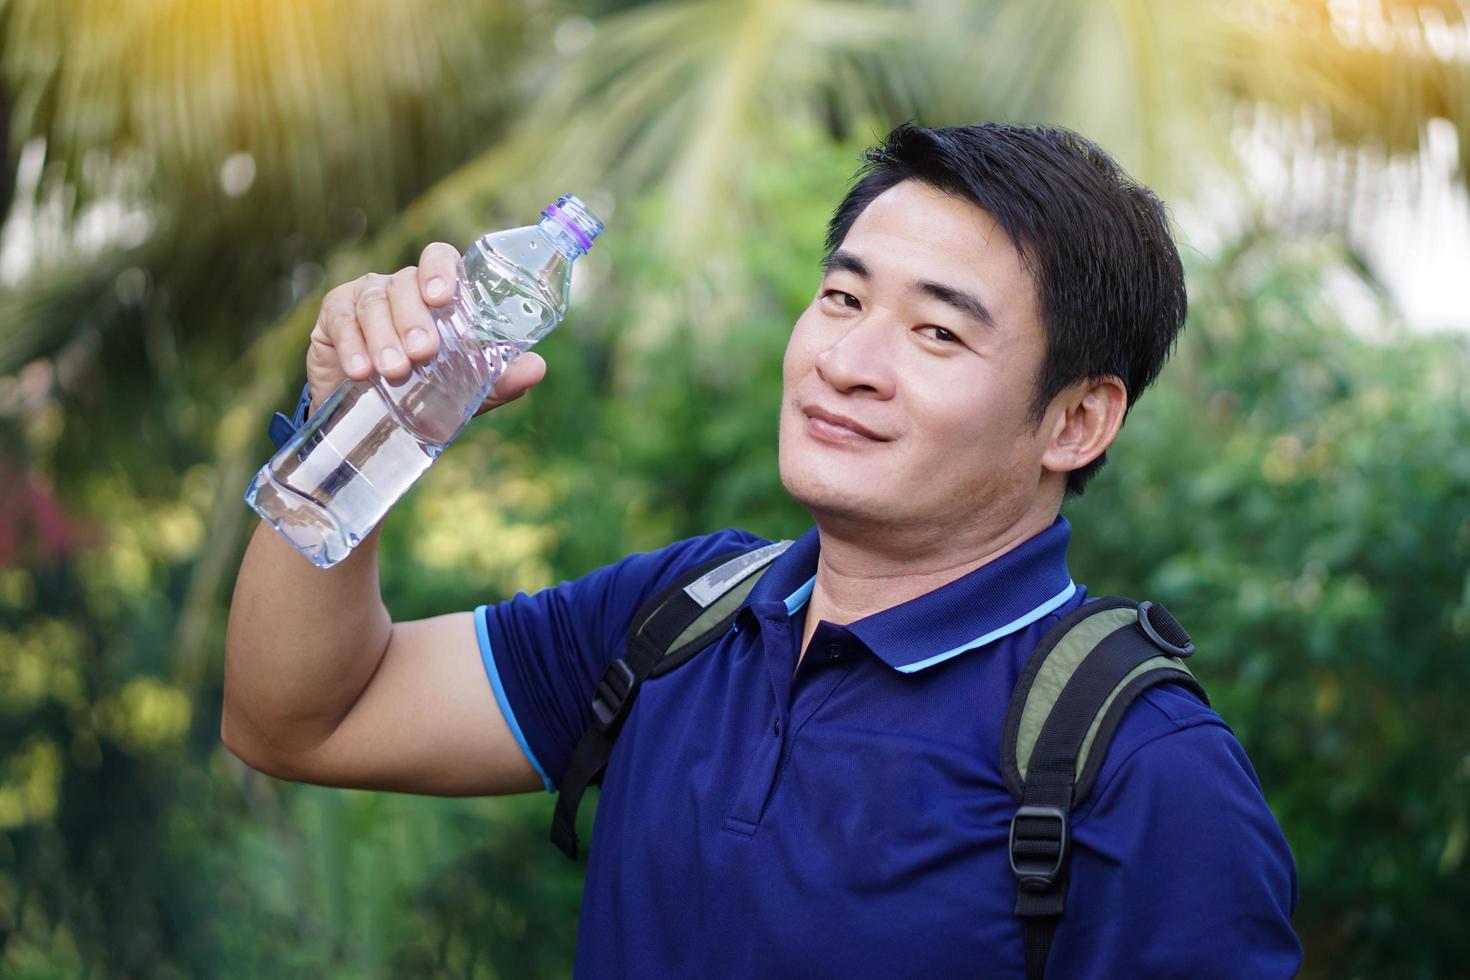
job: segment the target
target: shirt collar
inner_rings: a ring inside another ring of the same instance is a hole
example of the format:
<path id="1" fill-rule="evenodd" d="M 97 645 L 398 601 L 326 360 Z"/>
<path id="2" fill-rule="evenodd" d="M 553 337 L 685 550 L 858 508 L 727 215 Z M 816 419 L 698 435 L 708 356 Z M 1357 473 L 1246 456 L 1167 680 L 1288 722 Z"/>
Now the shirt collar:
<path id="1" fill-rule="evenodd" d="M 1051 526 L 1006 553 L 958 579 L 914 599 L 849 624 L 847 630 L 889 666 L 904 673 L 917 672 L 970 650 L 987 646 L 1030 625 L 1066 603 L 1078 591 L 1067 570 L 1065 554 L 1070 537 L 1070 524 L 1060 515 Z M 792 544 L 769 568 L 747 598 L 746 608 L 780 602 L 789 617 L 803 608 L 811 597 L 820 542 L 815 527 Z"/>

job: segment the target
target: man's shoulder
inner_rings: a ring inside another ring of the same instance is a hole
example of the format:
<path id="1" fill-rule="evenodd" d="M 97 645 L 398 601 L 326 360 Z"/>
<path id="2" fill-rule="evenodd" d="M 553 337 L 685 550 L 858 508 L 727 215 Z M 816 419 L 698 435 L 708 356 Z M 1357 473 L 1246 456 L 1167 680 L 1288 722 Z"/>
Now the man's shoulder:
<path id="1" fill-rule="evenodd" d="M 1226 721 L 1193 692 L 1178 684 L 1164 683 L 1145 690 L 1126 711 L 1115 732 L 1089 799 L 1083 804 L 1079 818 L 1092 810 L 1115 783 L 1140 781 L 1183 788 L 1184 783 L 1260 794 L 1260 785 L 1243 747 Z"/>
<path id="2" fill-rule="evenodd" d="M 1166 778 L 1211 778 L 1211 772 L 1225 765 L 1244 772 L 1250 782 L 1259 785 L 1245 753 L 1229 724 L 1194 692 L 1179 684 L 1166 682 L 1145 689 L 1128 708 L 1113 733 L 1101 768 L 1089 797 L 1079 810 L 1078 818 L 1083 818 L 1119 775 L 1131 770 L 1157 770 Z M 1085 586 L 1078 586 L 1078 595 L 1035 625 L 1035 642 L 1026 646 L 1028 653 L 1069 614 L 1102 598 L 1087 595 Z"/>
<path id="3" fill-rule="evenodd" d="M 1120 774 L 1127 770 L 1189 770 L 1193 774 L 1217 765 L 1225 757 L 1251 767 L 1229 724 L 1187 687 L 1165 682 L 1144 690 L 1126 710 L 1107 744 L 1107 752 L 1092 791 L 1077 812 L 1080 821 Z M 1026 662 L 1064 618 L 1099 599 L 1086 594 L 1086 586 L 1078 585 L 1078 592 L 1064 604 L 1020 633 L 1016 651 L 1016 671 L 1025 670 Z"/>

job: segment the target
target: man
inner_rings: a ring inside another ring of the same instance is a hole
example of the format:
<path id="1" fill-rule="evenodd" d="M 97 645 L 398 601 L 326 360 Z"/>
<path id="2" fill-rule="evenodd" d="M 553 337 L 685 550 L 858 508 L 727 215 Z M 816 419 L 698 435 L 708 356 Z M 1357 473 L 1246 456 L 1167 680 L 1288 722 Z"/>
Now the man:
<path id="1" fill-rule="evenodd" d="M 727 634 L 681 668 L 644 684 L 607 767 L 590 855 L 576 963 L 579 976 L 1024 976 L 1024 954 L 1006 838 L 1014 807 L 1000 771 L 1001 730 L 1009 695 L 1038 639 L 1085 600 L 1064 563 L 1069 527 L 1059 508 L 1098 469 L 1129 408 L 1159 371 L 1185 318 L 1184 278 L 1161 204 L 1092 144 L 1064 130 L 985 125 L 948 129 L 899 128 L 877 150 L 832 219 L 822 280 L 787 345 L 779 438 L 781 479 L 815 522 L 760 578 Z M 593 684 L 619 655 L 638 606 L 693 567 L 763 540 L 736 530 L 683 541 L 532 595 L 429 620 L 392 624 L 377 593 L 375 533 L 336 569 L 319 572 L 263 525 L 244 558 L 230 624 L 222 737 L 248 763 L 289 780 L 446 795 L 553 790 L 587 724 Z M 1119 724 L 1091 795 L 1072 815 L 1070 885 L 1046 966 L 1051 977 L 1268 977 L 1294 974 L 1301 950 L 1288 921 L 1297 899 L 1293 860 L 1242 749 L 1222 720 L 1182 687 L 1167 684 L 1146 692 Z M 343 285 L 326 296 L 307 360 L 316 405 L 345 376 L 399 378 L 436 348 L 427 310 L 454 276 L 454 249 L 431 244 L 416 267 Z M 487 409 L 538 382 L 545 365 L 529 354 L 513 365 Z"/>

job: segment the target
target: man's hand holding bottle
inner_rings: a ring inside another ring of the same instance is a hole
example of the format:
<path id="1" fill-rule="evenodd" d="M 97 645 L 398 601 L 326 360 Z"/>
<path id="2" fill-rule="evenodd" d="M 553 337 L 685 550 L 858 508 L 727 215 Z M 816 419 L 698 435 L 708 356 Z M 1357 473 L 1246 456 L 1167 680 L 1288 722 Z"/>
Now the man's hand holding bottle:
<path id="1" fill-rule="evenodd" d="M 306 360 L 307 379 L 311 392 L 311 414 L 315 413 L 344 379 L 362 380 L 378 375 L 393 383 L 404 380 L 416 364 L 431 360 L 439 350 L 440 338 L 431 310 L 451 303 L 460 273 L 460 253 L 450 244 L 435 241 L 424 248 L 417 266 L 408 266 L 391 275 L 370 273 L 332 288 L 324 298 L 312 332 Z M 475 415 L 517 399 L 544 377 L 546 366 L 540 355 L 530 350 L 511 362 Z"/>

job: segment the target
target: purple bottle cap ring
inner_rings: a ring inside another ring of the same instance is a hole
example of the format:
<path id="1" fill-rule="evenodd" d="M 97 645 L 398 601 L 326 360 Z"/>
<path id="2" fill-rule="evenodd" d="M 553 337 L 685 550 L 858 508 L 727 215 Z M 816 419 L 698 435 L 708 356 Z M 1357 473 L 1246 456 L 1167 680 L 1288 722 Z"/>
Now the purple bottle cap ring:
<path id="1" fill-rule="evenodd" d="M 592 242 L 572 220 L 554 204 L 550 204 L 543 212 L 543 216 L 549 217 L 555 220 L 567 230 L 581 245 L 584 252 L 590 250 L 592 246 Z"/>

